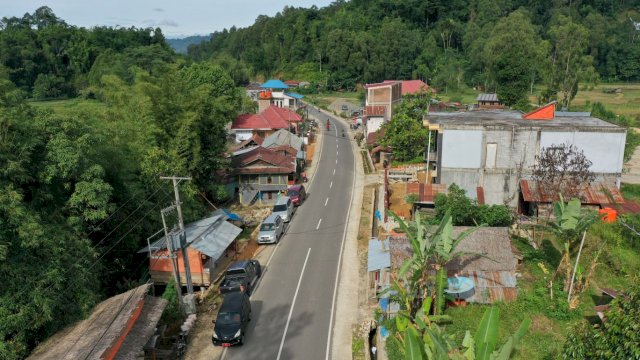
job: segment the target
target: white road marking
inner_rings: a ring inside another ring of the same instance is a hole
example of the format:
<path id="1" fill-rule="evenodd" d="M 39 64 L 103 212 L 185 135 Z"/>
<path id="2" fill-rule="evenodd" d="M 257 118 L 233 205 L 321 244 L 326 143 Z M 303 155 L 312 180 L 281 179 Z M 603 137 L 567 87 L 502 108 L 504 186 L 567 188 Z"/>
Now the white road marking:
<path id="1" fill-rule="evenodd" d="M 337 143 L 336 146 L 337 150 L 339 147 L 339 145 Z"/>
<path id="2" fill-rule="evenodd" d="M 336 170 L 334 167 L 333 171 L 333 175 L 335 175 Z"/>
<path id="3" fill-rule="evenodd" d="M 336 159 L 336 165 L 338 163 L 338 159 Z"/>
<path id="4" fill-rule="evenodd" d="M 332 187 L 333 181 L 331 181 L 330 186 L 331 189 Z"/>
<path id="5" fill-rule="evenodd" d="M 293 310 L 299 290 L 305 269 L 310 254 L 311 248 L 309 248 L 303 265 L 294 296 L 292 302 L 289 314 L 287 320 L 282 338 L 277 356 L 277 360 L 280 359 L 288 328 L 292 315 Z"/>
<path id="6" fill-rule="evenodd" d="M 328 200 L 329 199 L 327 196 L 324 206 L 327 206 Z"/>
<path id="7" fill-rule="evenodd" d="M 337 155 L 340 153 L 337 151 L 336 154 Z"/>
<path id="8" fill-rule="evenodd" d="M 330 314 L 330 320 L 327 338 L 326 353 L 325 359 L 328 360 L 330 359 L 330 355 L 331 337 L 333 329 L 333 321 L 335 310 L 336 301 L 340 270 L 344 248 L 344 246 L 347 234 L 347 230 L 348 226 L 345 223 L 343 234 L 338 261 L 337 264 L 333 295 L 332 300 L 332 304 Z M 355 183 L 356 179 L 355 172 L 353 174 L 352 186 L 351 191 L 350 204 L 353 204 Z M 346 216 L 347 224 L 350 216 L 351 207 L 350 205 Z M 355 158 L 354 160 L 354 166 L 355 164 Z"/>
<path id="9" fill-rule="evenodd" d="M 319 219 L 319 221 L 317 225 L 316 230 L 318 230 L 320 226 L 322 219 Z"/>

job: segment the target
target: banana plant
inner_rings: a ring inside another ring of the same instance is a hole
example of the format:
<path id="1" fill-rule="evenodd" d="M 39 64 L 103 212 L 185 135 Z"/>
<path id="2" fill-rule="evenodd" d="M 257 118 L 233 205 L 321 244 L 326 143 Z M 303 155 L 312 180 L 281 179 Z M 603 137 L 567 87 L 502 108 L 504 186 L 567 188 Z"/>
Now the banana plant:
<path id="1" fill-rule="evenodd" d="M 443 313 L 445 305 L 445 296 L 444 291 L 447 286 L 447 274 L 445 266 L 448 262 L 459 256 L 468 255 L 484 255 L 462 252 L 456 252 L 455 250 L 459 243 L 475 231 L 478 227 L 471 228 L 461 233 L 457 236 L 453 236 L 453 226 L 451 214 L 448 210 L 438 226 L 431 226 L 422 220 L 418 211 L 416 215 L 415 223 L 409 224 L 390 211 L 390 215 L 395 219 L 406 234 L 412 249 L 412 256 L 401 265 L 398 274 L 400 278 L 408 278 L 408 287 L 420 298 L 426 298 L 431 280 L 431 269 L 436 270 L 435 283 L 435 295 L 434 314 L 439 316 Z"/>
<path id="2" fill-rule="evenodd" d="M 516 332 L 507 338 L 506 342 L 499 347 L 497 341 L 499 322 L 499 308 L 490 307 L 485 312 L 476 333 L 472 336 L 470 331 L 466 331 L 465 336 L 460 346 L 455 345 L 452 341 L 452 337 L 436 324 L 432 322 L 426 327 L 418 326 L 408 323 L 403 329 L 402 343 L 403 343 L 404 358 L 408 360 L 447 360 L 451 359 L 460 360 L 509 360 L 520 339 L 525 335 L 531 324 L 530 318 L 523 320 Z"/>

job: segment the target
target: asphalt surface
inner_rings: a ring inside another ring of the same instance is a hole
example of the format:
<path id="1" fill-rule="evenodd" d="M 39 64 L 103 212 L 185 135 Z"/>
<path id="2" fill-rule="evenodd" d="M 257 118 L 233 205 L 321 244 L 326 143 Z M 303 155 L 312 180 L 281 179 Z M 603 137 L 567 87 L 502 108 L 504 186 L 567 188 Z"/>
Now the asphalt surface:
<path id="1" fill-rule="evenodd" d="M 329 352 L 333 325 L 337 321 L 334 317 L 334 306 L 343 240 L 353 191 L 355 161 L 346 125 L 332 117 L 330 131 L 325 130 L 328 116 L 310 108 L 309 114 L 318 118 L 319 131 L 324 131 L 324 138 L 317 170 L 311 183 L 307 184 L 308 199 L 296 211 L 283 237 L 267 263 L 259 284 L 251 297 L 253 317 L 245 337 L 245 345 L 226 349 L 221 358 L 234 360 L 257 359 L 331 359 Z M 343 128 L 347 137 L 341 136 Z"/>

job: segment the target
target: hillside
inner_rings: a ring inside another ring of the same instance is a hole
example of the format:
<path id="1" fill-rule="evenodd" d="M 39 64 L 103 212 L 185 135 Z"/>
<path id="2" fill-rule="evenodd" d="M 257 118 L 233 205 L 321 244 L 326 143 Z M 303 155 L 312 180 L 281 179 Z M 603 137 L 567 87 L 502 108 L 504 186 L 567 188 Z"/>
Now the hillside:
<path id="1" fill-rule="evenodd" d="M 427 2 L 415 0 L 373 1 L 354 0 L 335 2 L 327 7 L 310 9 L 287 7 L 273 17 L 260 16 L 251 27 L 239 29 L 233 28 L 216 33 L 214 39 L 191 48 L 188 54 L 195 59 L 216 59 L 227 68 L 235 71 L 234 79 L 239 82 L 258 77 L 284 76 L 323 84 L 332 89 L 353 89 L 358 84 L 394 79 L 421 78 L 445 91 L 466 86 L 502 92 L 514 103 L 524 98 L 524 93 L 535 85 L 545 84 L 550 91 L 538 94 L 544 97 L 559 91 L 569 98 L 577 89 L 577 84 L 593 84 L 599 81 L 635 81 L 640 79 L 640 68 L 637 64 L 640 48 L 637 33 L 630 19 L 640 20 L 637 10 L 640 1 L 615 2 L 592 0 L 564 2 L 532 2 L 520 0 L 439 0 Z M 561 64 L 572 73 L 565 77 L 559 69 Z"/>
<path id="2" fill-rule="evenodd" d="M 200 44 L 202 42 L 209 40 L 211 37 L 211 35 L 193 35 L 195 36 L 190 36 L 182 38 L 176 38 L 174 39 L 170 38 L 166 39 L 167 44 L 177 52 L 177 53 L 186 54 L 190 45 Z"/>

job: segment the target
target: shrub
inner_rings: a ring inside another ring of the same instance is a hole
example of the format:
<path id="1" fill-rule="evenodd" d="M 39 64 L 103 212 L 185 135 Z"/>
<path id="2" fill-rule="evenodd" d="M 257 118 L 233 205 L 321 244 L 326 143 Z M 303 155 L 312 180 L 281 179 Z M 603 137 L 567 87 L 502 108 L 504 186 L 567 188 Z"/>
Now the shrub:
<path id="1" fill-rule="evenodd" d="M 472 226 L 478 224 L 485 224 L 488 226 L 510 226 L 513 222 L 513 215 L 507 206 L 503 205 L 478 205 L 476 201 L 467 197 L 465 191 L 455 184 L 452 184 L 448 190 L 448 194 L 438 194 L 435 199 L 436 219 L 441 220 L 445 213 L 450 209 L 454 226 Z"/>

